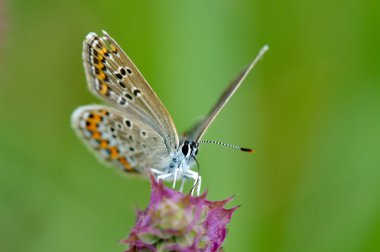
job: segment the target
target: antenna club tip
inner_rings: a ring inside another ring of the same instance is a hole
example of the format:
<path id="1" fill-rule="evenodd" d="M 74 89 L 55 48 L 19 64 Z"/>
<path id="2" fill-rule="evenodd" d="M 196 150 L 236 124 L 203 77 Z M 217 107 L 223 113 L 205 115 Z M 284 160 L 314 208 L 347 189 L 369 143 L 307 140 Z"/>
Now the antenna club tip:
<path id="1" fill-rule="evenodd" d="M 255 151 L 255 150 L 247 148 L 241 148 L 240 150 L 245 152 L 252 153 L 252 155 Z"/>
<path id="2" fill-rule="evenodd" d="M 261 49 L 259 53 L 261 56 L 265 54 L 269 49 L 269 45 L 267 44 L 265 44 Z"/>

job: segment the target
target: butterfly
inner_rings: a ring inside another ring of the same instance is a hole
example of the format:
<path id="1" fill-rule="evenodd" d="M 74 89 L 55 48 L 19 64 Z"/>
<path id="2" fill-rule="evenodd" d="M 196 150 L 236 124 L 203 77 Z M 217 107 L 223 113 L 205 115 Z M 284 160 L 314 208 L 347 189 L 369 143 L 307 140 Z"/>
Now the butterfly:
<path id="1" fill-rule="evenodd" d="M 87 35 L 83 43 L 83 61 L 89 90 L 108 105 L 88 105 L 77 108 L 72 114 L 71 123 L 74 130 L 82 141 L 103 161 L 128 173 L 146 177 L 152 174 L 159 181 L 172 181 L 174 189 L 178 180 L 182 181 L 180 191 L 182 191 L 185 181 L 189 179 L 194 181 L 192 194 L 196 186 L 197 193 L 199 196 L 201 185 L 201 176 L 191 169 L 196 163 L 196 157 L 198 153 L 199 144 L 205 142 L 217 143 L 250 152 L 252 150 L 218 142 L 201 140 L 207 129 L 221 110 L 238 88 L 254 66 L 263 56 L 268 49 L 267 45 L 262 48 L 259 53 L 249 66 L 241 72 L 225 91 L 211 111 L 202 121 L 194 126 L 186 136 L 180 137 L 177 132 L 175 125 L 170 115 L 156 94 L 131 60 L 115 41 L 104 31 L 101 37 L 92 32 Z"/>

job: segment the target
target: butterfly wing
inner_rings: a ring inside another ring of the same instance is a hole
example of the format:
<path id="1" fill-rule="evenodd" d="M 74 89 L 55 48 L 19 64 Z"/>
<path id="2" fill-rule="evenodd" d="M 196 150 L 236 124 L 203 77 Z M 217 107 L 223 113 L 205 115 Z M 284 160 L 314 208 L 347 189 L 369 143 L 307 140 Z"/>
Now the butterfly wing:
<path id="1" fill-rule="evenodd" d="M 167 166 L 169 153 L 164 143 L 162 136 L 158 134 L 156 130 L 151 127 L 144 120 L 138 116 L 133 114 L 125 115 L 116 109 L 107 106 L 99 105 L 90 105 L 80 107 L 73 113 L 71 121 L 74 129 L 77 134 L 83 141 L 100 159 L 108 164 L 115 166 L 129 173 L 138 173 L 146 176 L 152 167 L 158 169 Z"/>
<path id="2" fill-rule="evenodd" d="M 241 72 L 237 77 L 228 87 L 221 96 L 216 104 L 205 119 L 195 125 L 188 133 L 189 139 L 198 142 L 202 137 L 210 125 L 216 117 L 221 110 L 240 86 L 249 73 L 260 59 L 262 58 L 264 54 L 269 48 L 266 44 L 258 54 L 248 67 Z"/>
<path id="3" fill-rule="evenodd" d="M 124 113 L 128 115 L 130 113 L 138 115 L 145 120 L 144 124 L 147 124 L 161 136 L 168 150 L 174 150 L 178 148 L 179 142 L 177 131 L 170 115 L 158 97 L 133 63 L 118 45 L 107 33 L 103 31 L 103 36 L 99 36 L 94 33 L 89 33 L 86 38 L 83 44 L 83 58 L 89 89 L 99 97 Z"/>

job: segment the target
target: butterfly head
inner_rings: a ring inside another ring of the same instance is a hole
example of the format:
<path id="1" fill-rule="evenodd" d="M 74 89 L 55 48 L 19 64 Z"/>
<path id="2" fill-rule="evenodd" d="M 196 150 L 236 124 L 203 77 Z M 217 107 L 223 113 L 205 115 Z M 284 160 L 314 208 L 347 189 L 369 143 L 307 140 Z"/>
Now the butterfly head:
<path id="1" fill-rule="evenodd" d="M 194 175 L 190 168 L 197 163 L 196 156 L 198 153 L 198 144 L 194 141 L 188 139 L 184 139 L 180 144 L 178 148 L 171 156 L 171 160 L 165 173 L 169 174 L 173 174 L 178 172 L 178 177 L 196 178 L 199 175 Z"/>
<path id="2" fill-rule="evenodd" d="M 198 145 L 197 143 L 193 141 L 185 140 L 181 146 L 180 145 L 180 150 L 182 154 L 183 154 L 185 158 L 195 158 L 195 157 L 198 153 Z"/>

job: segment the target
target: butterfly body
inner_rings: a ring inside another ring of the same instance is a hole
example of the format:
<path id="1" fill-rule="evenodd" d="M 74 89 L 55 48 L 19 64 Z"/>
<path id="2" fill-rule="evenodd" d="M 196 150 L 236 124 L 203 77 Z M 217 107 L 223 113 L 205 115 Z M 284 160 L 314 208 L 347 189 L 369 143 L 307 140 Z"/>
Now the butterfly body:
<path id="1" fill-rule="evenodd" d="M 227 90 L 210 114 L 186 136 L 180 140 L 172 118 L 157 96 L 134 64 L 113 39 L 103 30 L 103 37 L 90 32 L 83 43 L 83 59 L 89 90 L 109 105 L 88 105 L 79 107 L 73 112 L 71 120 L 72 126 L 79 137 L 101 160 L 112 166 L 118 167 L 124 171 L 146 177 L 153 173 L 157 180 L 173 181 L 173 188 L 177 180 L 182 180 L 181 190 L 185 180 L 190 179 L 194 180 L 194 187 L 198 181 L 197 191 L 199 195 L 201 178 L 197 172 L 190 170 L 195 163 L 200 139 L 212 121 L 254 65 L 255 61 L 249 66 Z"/>

